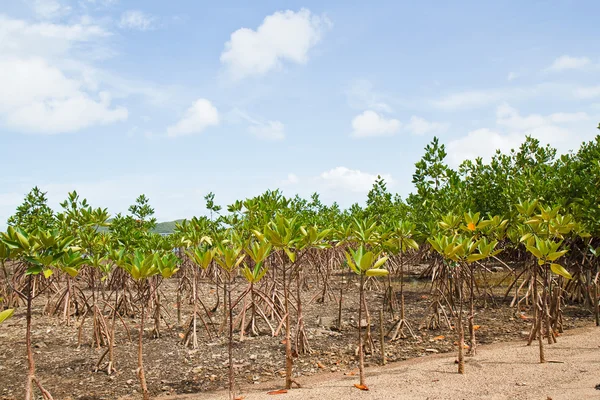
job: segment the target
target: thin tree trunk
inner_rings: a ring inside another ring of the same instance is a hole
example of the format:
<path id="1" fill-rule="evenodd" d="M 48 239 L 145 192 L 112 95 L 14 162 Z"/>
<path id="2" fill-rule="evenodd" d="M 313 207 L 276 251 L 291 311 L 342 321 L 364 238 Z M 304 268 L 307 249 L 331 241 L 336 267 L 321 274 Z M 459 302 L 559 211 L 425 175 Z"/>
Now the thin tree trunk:
<path id="1" fill-rule="evenodd" d="M 457 281 L 459 296 L 459 310 L 456 327 L 458 331 L 459 338 L 458 347 L 459 345 L 458 354 L 458 373 L 464 374 L 464 337 L 463 314 L 463 297 L 462 278 L 458 277 Z"/>
<path id="2" fill-rule="evenodd" d="M 285 323 L 286 328 L 285 339 L 285 348 L 286 370 L 286 376 L 285 389 L 291 389 L 293 380 L 292 375 L 293 361 L 292 357 L 291 344 L 291 329 L 290 325 L 289 304 L 289 296 L 287 284 L 286 269 L 284 264 L 282 268 L 282 272 L 284 295 Z"/>
<path id="3" fill-rule="evenodd" d="M 139 330 L 138 341 L 138 373 L 140 381 L 143 397 L 144 400 L 149 400 L 150 398 L 147 386 L 145 377 L 145 373 L 143 365 L 143 343 L 144 321 L 144 313 L 145 311 L 144 306 L 145 300 L 142 295 L 141 304 L 141 314 Z M 142 291 L 143 292 L 145 288 L 143 288 Z"/>
<path id="4" fill-rule="evenodd" d="M 35 374 L 35 365 L 33 355 L 31 340 L 31 314 L 32 292 L 32 275 L 29 275 L 27 279 L 27 303 L 26 326 L 26 346 L 28 362 L 28 372 L 26 380 L 26 385 L 25 400 L 33 400 L 33 389 L 32 385 Z"/>
<path id="5" fill-rule="evenodd" d="M 599 304 L 599 294 L 597 277 L 598 273 L 596 273 L 596 278 L 594 282 L 594 304 L 595 324 L 596 326 L 600 326 L 600 308 L 598 302 Z"/>
<path id="6" fill-rule="evenodd" d="M 533 304 L 535 312 L 535 317 L 534 322 L 535 326 L 534 330 L 538 337 L 540 363 L 545 363 L 544 347 L 543 340 L 542 327 L 543 315 L 540 309 L 539 304 L 538 292 L 537 283 L 537 264 L 534 268 L 533 278 L 534 276 L 533 287 L 534 300 Z"/>
<path id="7" fill-rule="evenodd" d="M 359 297 L 359 305 L 358 324 L 358 328 L 359 350 L 358 348 L 359 356 L 359 373 L 360 385 L 365 386 L 364 367 L 364 361 L 363 342 L 361 325 L 362 313 L 363 302 L 364 290 L 364 276 L 361 272 L 360 276 Z"/>
<path id="8" fill-rule="evenodd" d="M 235 396 L 233 359 L 232 352 L 233 354 L 233 310 L 231 298 L 231 290 L 228 286 L 226 281 L 224 284 L 224 289 L 227 294 L 228 298 L 229 307 L 228 314 L 229 331 L 228 346 L 229 370 L 229 394 L 230 400 L 234 400 Z"/>
<path id="9" fill-rule="evenodd" d="M 474 322 L 474 282 L 475 278 L 474 273 L 474 267 L 472 263 L 470 266 L 470 309 L 469 322 L 470 342 L 469 355 L 476 355 L 476 338 Z"/>

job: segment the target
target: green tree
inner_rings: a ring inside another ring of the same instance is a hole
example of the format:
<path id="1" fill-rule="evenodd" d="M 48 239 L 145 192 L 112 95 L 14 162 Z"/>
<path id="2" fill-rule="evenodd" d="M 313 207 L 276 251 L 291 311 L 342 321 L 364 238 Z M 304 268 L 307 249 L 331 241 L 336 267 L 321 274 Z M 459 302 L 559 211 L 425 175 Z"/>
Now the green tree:
<path id="1" fill-rule="evenodd" d="M 53 210 L 47 205 L 48 201 L 46 196 L 46 192 L 43 192 L 36 186 L 27 194 L 22 204 L 18 206 L 15 214 L 8 219 L 7 224 L 14 227 L 20 227 L 29 232 L 39 228 L 45 230 L 51 229 L 54 225 L 55 221 L 55 216 Z"/>

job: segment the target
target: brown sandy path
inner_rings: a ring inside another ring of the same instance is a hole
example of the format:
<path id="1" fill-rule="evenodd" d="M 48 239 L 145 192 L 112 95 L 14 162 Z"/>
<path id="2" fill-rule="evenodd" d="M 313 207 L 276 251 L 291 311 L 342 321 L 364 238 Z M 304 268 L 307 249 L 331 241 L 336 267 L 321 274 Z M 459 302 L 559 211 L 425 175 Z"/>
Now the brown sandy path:
<path id="1" fill-rule="evenodd" d="M 600 391 L 594 388 L 600 382 L 600 328 L 588 327 L 569 331 L 557 339 L 559 343 L 545 347 L 547 360 L 561 362 L 538 364 L 538 345 L 526 346 L 526 342 L 511 342 L 479 347 L 477 357 L 467 359 L 466 374 L 462 376 L 456 373 L 455 356 L 448 354 L 434 355 L 367 370 L 367 382 L 371 391 L 360 391 L 352 386 L 359 381 L 357 376 L 345 376 L 340 373 L 325 374 L 315 377 L 300 379 L 304 386 L 282 395 L 270 396 L 265 393 L 274 388 L 272 383 L 241 388 L 245 400 L 274 399 L 324 400 L 329 399 L 431 399 L 522 399 L 559 400 L 600 399 Z M 195 400 L 228 399 L 226 391 L 186 396 L 169 396 L 163 398 Z"/>

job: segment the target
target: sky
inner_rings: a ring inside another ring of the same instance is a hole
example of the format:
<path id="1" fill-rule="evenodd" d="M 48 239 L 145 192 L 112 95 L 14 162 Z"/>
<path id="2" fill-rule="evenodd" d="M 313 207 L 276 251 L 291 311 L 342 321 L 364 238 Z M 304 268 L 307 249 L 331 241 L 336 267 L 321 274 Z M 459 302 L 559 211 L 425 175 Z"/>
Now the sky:
<path id="1" fill-rule="evenodd" d="M 206 214 L 203 197 L 211 191 L 222 206 L 278 187 L 287 195 L 319 193 L 324 203 L 338 202 L 343 208 L 364 200 L 378 174 L 385 178 L 391 191 L 404 197 L 413 190 L 411 179 L 424 148 L 436 135 L 448 150 L 448 163 L 455 168 L 464 158 L 489 157 L 498 149 L 509 151 L 531 135 L 565 153 L 594 138 L 600 121 L 600 2 L 593 0 L 418 1 L 317 1 L 83 0 L 0 0 L 0 230 L 31 188 L 36 185 L 46 192 L 53 209 L 74 189 L 96 207 L 107 207 L 111 213 L 125 212 L 139 194 L 147 194 L 160 222 Z"/>

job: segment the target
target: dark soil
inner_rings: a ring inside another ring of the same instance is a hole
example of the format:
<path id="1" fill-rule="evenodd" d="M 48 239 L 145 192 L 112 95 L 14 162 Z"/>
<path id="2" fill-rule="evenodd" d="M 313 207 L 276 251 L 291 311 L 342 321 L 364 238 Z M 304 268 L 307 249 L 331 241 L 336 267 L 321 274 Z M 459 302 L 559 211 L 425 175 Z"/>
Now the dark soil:
<path id="1" fill-rule="evenodd" d="M 126 318 L 125 322 L 131 331 L 133 343 L 129 341 L 123 324 L 117 323 L 117 344 L 115 348 L 116 373 L 110 376 L 103 372 L 93 372 L 104 349 L 91 348 L 91 324 L 88 319 L 84 328 L 84 343 L 78 347 L 78 320 L 73 316 L 71 326 L 65 326 L 58 316 L 40 315 L 46 298 L 40 295 L 35 304 L 33 338 L 37 375 L 56 399 L 99 400 L 130 396 L 141 397 L 137 375 L 137 319 Z M 144 346 L 144 360 L 149 388 L 152 395 L 195 393 L 227 388 L 227 337 L 209 340 L 201 323 L 198 329 L 200 347 L 194 351 L 180 344 L 184 328 L 177 326 L 175 303 L 176 278 L 162 285 L 163 294 L 169 313 L 165 318 L 159 340 L 151 337 L 151 321 L 148 321 Z M 340 371 L 350 375 L 357 374 L 356 337 L 358 293 L 354 277 L 344 294 L 341 331 L 336 330 L 340 276 L 333 276 L 331 296 L 323 303 L 312 301 L 322 289 L 313 285 L 302 293 L 305 324 L 313 352 L 295 359 L 294 371 L 300 382 L 315 374 Z M 407 274 L 405 287 L 406 315 L 417 336 L 386 343 L 386 355 L 389 362 L 455 350 L 456 334 L 442 325 L 442 329 L 418 329 L 430 314 L 431 297 L 429 280 L 421 278 L 415 272 Z M 273 337 L 269 333 L 254 337 L 245 336 L 241 343 L 237 332 L 234 344 L 234 362 L 237 386 L 243 386 L 274 380 L 283 381 L 284 367 L 284 347 L 281 336 Z M 25 310 L 21 306 L 12 318 L 0 326 L 0 399 L 6 400 L 23 398 L 27 362 L 25 350 Z M 478 343 L 484 344 L 526 338 L 530 327 L 530 320 L 515 309 L 502 302 L 505 288 L 496 288 L 493 301 L 478 302 L 475 323 L 480 326 L 477 332 Z M 381 363 L 379 349 L 379 312 L 383 298 L 383 282 L 379 282 L 380 287 L 367 292 L 374 343 L 374 353 L 366 355 L 366 366 Z M 586 325 L 592 319 L 592 315 L 579 307 L 566 306 L 564 310 L 564 329 Z M 200 288 L 208 305 L 214 304 L 215 286 L 207 283 Z M 217 329 L 222 324 L 221 310 L 211 317 Z M 384 316 L 386 332 L 395 322 L 387 311 Z M 187 320 L 192 306 L 185 303 L 182 321 Z M 239 292 L 245 288 L 243 278 L 239 278 Z M 320 320 L 330 326 L 319 326 Z"/>

